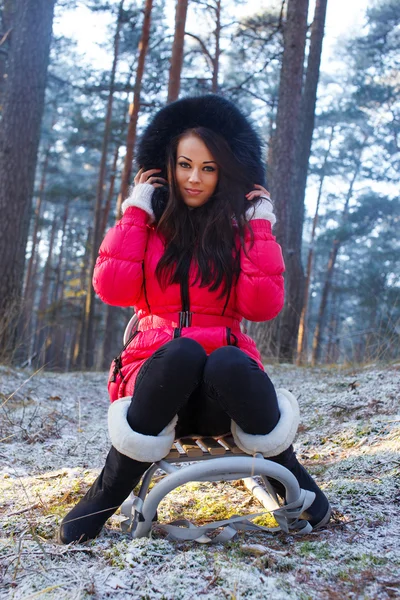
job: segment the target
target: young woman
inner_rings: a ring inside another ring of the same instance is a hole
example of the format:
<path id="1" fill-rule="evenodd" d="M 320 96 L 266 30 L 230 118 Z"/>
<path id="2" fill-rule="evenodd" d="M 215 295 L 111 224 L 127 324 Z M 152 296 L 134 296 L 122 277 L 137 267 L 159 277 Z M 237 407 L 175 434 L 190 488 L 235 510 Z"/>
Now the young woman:
<path id="1" fill-rule="evenodd" d="M 113 305 L 134 307 L 138 320 L 137 329 L 121 355 L 115 360 L 110 373 L 109 388 L 112 403 L 109 412 L 109 429 L 112 446 L 101 474 L 84 497 L 62 521 L 60 533 L 61 542 L 83 541 L 96 537 L 107 519 L 116 511 L 150 465 L 167 455 L 174 439 L 190 434 L 219 435 L 232 431 L 237 445 L 250 455 L 257 452 L 287 467 L 297 478 L 301 487 L 316 492 L 314 503 L 302 516 L 315 527 L 326 523 L 331 515 L 329 502 L 308 473 L 298 462 L 292 446 L 299 420 L 298 405 L 293 395 L 285 390 L 276 390 L 264 369 L 255 342 L 240 329 L 240 320 L 263 321 L 274 318 L 282 308 L 284 299 L 283 264 L 281 250 L 270 230 L 275 220 L 268 192 L 264 186 L 264 172 L 259 139 L 249 123 L 233 104 L 220 97 L 212 95 L 178 101 L 158 112 L 143 135 L 138 152 L 139 171 L 131 194 L 123 204 L 123 218 L 107 234 L 101 246 L 93 278 L 95 290 L 103 301 Z M 284 496 L 284 488 L 276 483 L 277 492 Z"/>

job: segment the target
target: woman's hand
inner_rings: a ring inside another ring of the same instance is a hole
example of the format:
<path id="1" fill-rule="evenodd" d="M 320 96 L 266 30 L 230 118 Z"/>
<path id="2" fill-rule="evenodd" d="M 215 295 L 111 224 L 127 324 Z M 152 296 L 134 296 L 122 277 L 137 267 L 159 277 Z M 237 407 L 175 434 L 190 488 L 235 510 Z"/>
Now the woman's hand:
<path id="1" fill-rule="evenodd" d="M 246 210 L 246 216 L 248 220 L 263 219 L 270 221 L 271 225 L 275 225 L 276 219 L 273 210 L 273 206 L 270 200 L 270 193 L 262 186 L 257 184 L 253 184 L 256 189 L 245 195 L 248 201 L 253 201 Z"/>
<path id="2" fill-rule="evenodd" d="M 130 189 L 130 193 L 127 199 L 122 204 L 121 210 L 123 214 L 128 207 L 135 207 L 140 208 L 148 214 L 150 218 L 149 223 L 153 222 L 155 218 L 152 206 L 152 198 L 155 188 L 161 187 L 167 184 L 167 180 L 156 175 L 162 169 L 151 169 L 146 171 L 142 167 L 134 178 L 134 186 Z"/>
<path id="3" fill-rule="evenodd" d="M 247 200 L 251 201 L 257 199 L 255 198 L 270 200 L 270 195 L 268 191 L 262 186 L 254 183 L 254 187 L 259 189 L 257 189 L 252 191 L 247 194 L 246 195 Z"/>
<path id="4" fill-rule="evenodd" d="M 145 171 L 142 167 L 138 172 L 134 179 L 134 183 L 136 187 L 136 185 L 145 183 L 150 184 L 155 188 L 162 187 L 168 183 L 166 179 L 159 177 L 155 176 L 154 174 L 161 171 L 161 169 L 153 169 Z"/>

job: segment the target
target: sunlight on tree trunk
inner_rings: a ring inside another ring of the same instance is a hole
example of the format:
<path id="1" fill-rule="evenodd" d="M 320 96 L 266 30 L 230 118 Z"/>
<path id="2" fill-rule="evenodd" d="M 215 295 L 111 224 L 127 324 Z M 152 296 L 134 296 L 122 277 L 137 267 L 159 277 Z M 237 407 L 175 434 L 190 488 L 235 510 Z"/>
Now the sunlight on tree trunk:
<path id="1" fill-rule="evenodd" d="M 184 41 L 185 29 L 188 5 L 188 0 L 177 0 L 176 4 L 175 25 L 175 31 L 171 57 L 171 63 L 169 76 L 168 93 L 167 102 L 169 103 L 178 99 L 180 90 L 181 76 L 184 52 Z"/>
<path id="2" fill-rule="evenodd" d="M 133 101 L 130 107 L 129 114 L 129 123 L 127 136 L 125 161 L 122 175 L 119 204 L 127 197 L 131 174 L 134 154 L 134 147 L 136 139 L 137 125 L 140 108 L 142 83 L 144 71 L 146 56 L 148 48 L 150 33 L 151 15 L 153 4 L 153 0 L 146 0 L 144 11 L 144 19 L 142 29 L 142 34 L 139 46 L 139 55 L 137 68 Z"/>
<path id="3" fill-rule="evenodd" d="M 274 198 L 277 216 L 276 235 L 283 249 L 286 267 L 286 304 L 279 321 L 273 325 L 272 352 L 278 348 L 280 359 L 291 360 L 293 357 L 293 336 L 297 334 L 298 320 L 297 310 L 299 305 L 298 298 L 303 286 L 303 275 L 301 263 L 301 247 L 302 217 L 298 223 L 293 221 L 291 204 L 295 173 L 296 149 L 296 141 L 299 130 L 304 58 L 307 28 L 308 0 L 288 0 L 287 18 L 284 34 L 284 50 L 281 70 L 276 125 L 271 156 L 272 164 L 271 196 Z M 299 217 L 297 209 L 295 217 Z"/>

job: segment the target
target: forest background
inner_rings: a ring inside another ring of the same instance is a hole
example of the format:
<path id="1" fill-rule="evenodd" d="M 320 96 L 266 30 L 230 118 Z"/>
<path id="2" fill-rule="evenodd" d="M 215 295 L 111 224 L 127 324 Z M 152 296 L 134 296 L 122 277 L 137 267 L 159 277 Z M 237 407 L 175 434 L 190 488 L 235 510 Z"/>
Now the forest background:
<path id="1" fill-rule="evenodd" d="M 399 158 L 400 108 L 400 6 L 397 0 L 371 0 L 360 13 L 357 33 L 330 48 L 332 62 L 321 69 L 327 1 L 292 0 L 257 3 L 238 0 L 107 0 L 2 0 L 0 52 L 0 360 L 59 370 L 106 368 L 120 349 L 123 331 L 133 311 L 104 305 L 95 297 L 91 284 L 93 265 L 103 234 L 119 217 L 119 207 L 132 181 L 135 144 L 150 116 L 166 103 L 183 96 L 214 92 L 233 100 L 252 121 L 264 142 L 267 176 L 278 219 L 275 233 L 283 248 L 287 268 L 285 310 L 273 324 L 245 323 L 250 334 L 256 339 L 265 358 L 306 363 L 356 363 L 394 359 L 399 356 L 400 332 Z M 61 26 L 76 13 L 78 38 L 94 28 L 98 33 L 98 53 L 82 54 L 75 35 L 67 38 Z M 93 18 L 80 22 L 83 6 Z"/>

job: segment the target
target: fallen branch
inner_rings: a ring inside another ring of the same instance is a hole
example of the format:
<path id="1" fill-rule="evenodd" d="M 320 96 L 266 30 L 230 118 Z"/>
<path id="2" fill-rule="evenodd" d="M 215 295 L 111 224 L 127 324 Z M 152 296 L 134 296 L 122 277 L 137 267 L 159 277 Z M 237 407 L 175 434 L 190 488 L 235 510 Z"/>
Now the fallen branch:
<path id="1" fill-rule="evenodd" d="M 31 510 L 38 508 L 40 505 L 40 503 L 36 503 L 30 506 L 19 510 L 8 514 L 9 515 L 6 515 L 7 518 L 13 516 L 17 515 L 22 514 Z"/>

